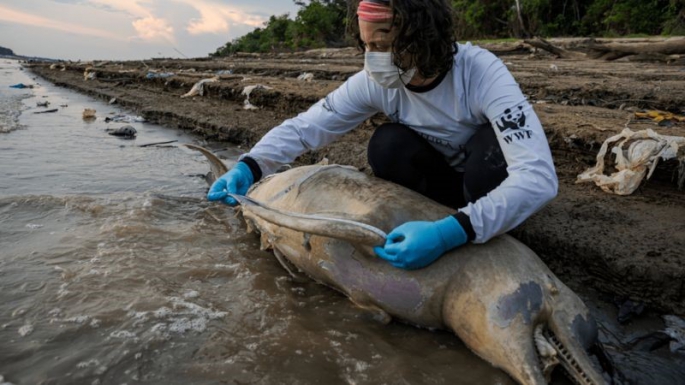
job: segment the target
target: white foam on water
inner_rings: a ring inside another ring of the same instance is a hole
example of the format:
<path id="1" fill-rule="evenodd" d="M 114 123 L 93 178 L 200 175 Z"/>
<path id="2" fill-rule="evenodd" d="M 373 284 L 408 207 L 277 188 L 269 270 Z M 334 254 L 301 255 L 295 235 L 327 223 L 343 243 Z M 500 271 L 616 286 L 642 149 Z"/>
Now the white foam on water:
<path id="1" fill-rule="evenodd" d="M 100 362 L 99 361 L 95 359 L 90 359 L 92 360 L 79 362 L 76 366 L 77 368 L 81 369 L 90 367 L 99 366 L 100 364 Z"/>
<path id="2" fill-rule="evenodd" d="M 25 325 L 19 328 L 18 332 L 20 336 L 24 337 L 29 335 L 34 331 L 34 327 L 33 326 L 29 324 L 25 324 Z"/>
<path id="3" fill-rule="evenodd" d="M 115 331 L 110 333 L 110 337 L 112 338 L 121 339 L 132 339 L 136 338 L 136 334 L 135 333 L 124 330 L 118 330 L 120 331 Z"/>

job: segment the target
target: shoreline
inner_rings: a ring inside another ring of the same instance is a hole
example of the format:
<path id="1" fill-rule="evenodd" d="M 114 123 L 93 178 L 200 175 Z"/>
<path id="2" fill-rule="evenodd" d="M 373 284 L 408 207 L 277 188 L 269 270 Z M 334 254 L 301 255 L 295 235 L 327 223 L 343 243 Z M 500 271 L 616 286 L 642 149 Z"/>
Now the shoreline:
<path id="1" fill-rule="evenodd" d="M 592 184 L 575 184 L 576 176 L 594 163 L 596 153 L 604 139 L 621 131 L 634 111 L 643 108 L 671 110 L 685 104 L 685 83 L 679 68 L 660 64 L 612 63 L 597 61 L 560 60 L 542 54 L 534 55 L 507 55 L 503 59 L 535 107 L 550 142 L 560 183 L 559 195 L 553 202 L 510 233 L 531 247 L 568 286 L 575 290 L 591 288 L 618 301 L 628 299 L 645 304 L 657 312 L 685 315 L 685 229 L 682 219 L 685 215 L 685 191 L 681 191 L 669 180 L 674 166 L 665 162 L 652 179 L 631 196 L 608 195 Z M 58 85 L 105 100 L 116 98 L 116 103 L 157 124 L 189 131 L 209 141 L 230 142 L 245 150 L 255 144 L 268 130 L 309 107 L 361 68 L 361 58 L 348 50 L 284 55 L 274 58 L 268 55 L 205 60 L 167 60 L 120 62 L 66 64 L 64 71 L 50 68 L 51 63 L 25 65 L 35 74 Z M 299 165 L 314 163 L 326 157 L 333 163 L 350 164 L 367 172 L 366 145 L 375 127 L 385 120 L 378 114 L 330 146 L 302 156 L 295 163 Z M 662 128 L 650 121 L 636 121 L 629 124 L 634 131 L 649 128 L 666 135 L 682 135 L 684 123 Z M 219 75 L 219 81 L 206 85 L 204 97 L 180 98 L 199 80 L 216 76 L 219 70 L 232 72 Z M 254 89 L 248 99 L 258 110 L 244 110 L 245 87 L 262 84 L 273 89 Z M 176 73 L 172 78 L 147 78 L 151 69 Z M 305 72 L 313 73 L 314 81 L 298 81 L 297 77 Z M 88 67 L 97 74 L 95 80 L 84 80 L 84 73 Z"/>

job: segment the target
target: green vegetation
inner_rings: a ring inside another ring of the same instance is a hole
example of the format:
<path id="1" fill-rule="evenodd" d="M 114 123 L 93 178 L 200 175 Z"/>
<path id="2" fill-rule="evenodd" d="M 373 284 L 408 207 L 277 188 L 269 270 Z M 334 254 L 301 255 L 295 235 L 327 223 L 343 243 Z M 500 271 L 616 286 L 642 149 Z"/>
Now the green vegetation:
<path id="1" fill-rule="evenodd" d="M 477 0 L 452 0 L 455 11 L 457 34 L 460 39 L 509 37 L 550 36 L 614 36 L 637 35 L 685 35 L 685 0 Z"/>
<path id="2" fill-rule="evenodd" d="M 343 0 L 312 0 L 307 3 L 297 0 L 295 2 L 300 8 L 294 20 L 289 18 L 288 14 L 270 17 L 269 21 L 264 23 L 264 28 L 259 28 L 220 47 L 210 56 L 225 56 L 237 52 L 277 52 L 329 47 L 339 47 L 349 45 L 345 33 L 347 9 L 347 2 Z"/>
<path id="3" fill-rule="evenodd" d="M 608 36 L 685 35 L 685 0 L 452 0 L 455 13 L 457 39 L 495 39 L 512 37 L 549 36 Z M 291 19 L 288 14 L 273 16 L 259 28 L 220 47 L 210 56 L 224 56 L 237 52 L 277 52 L 352 45 L 352 40 L 346 33 L 347 0 L 294 0 L 300 8 L 295 18 Z M 356 4 L 357 0 L 349 0 Z"/>

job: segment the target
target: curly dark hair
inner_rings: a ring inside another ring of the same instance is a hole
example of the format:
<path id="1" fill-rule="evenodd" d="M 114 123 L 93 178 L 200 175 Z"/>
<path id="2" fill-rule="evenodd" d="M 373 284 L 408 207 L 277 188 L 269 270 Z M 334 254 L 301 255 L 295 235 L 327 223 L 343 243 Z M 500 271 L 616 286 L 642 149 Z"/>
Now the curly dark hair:
<path id="1" fill-rule="evenodd" d="M 397 30 L 397 35 L 392 45 L 393 60 L 395 65 L 405 71 L 411 68 L 417 68 L 418 73 L 425 78 L 431 78 L 449 70 L 453 66 L 454 56 L 457 52 L 453 10 L 449 0 L 388 0 L 393 12 L 392 28 Z M 350 31 L 357 41 L 359 49 L 364 52 L 365 46 L 360 36 L 356 11 L 360 0 L 352 0 L 349 4 L 350 8 L 348 10 Z M 406 53 L 411 55 L 411 62 L 402 62 L 400 53 Z"/>

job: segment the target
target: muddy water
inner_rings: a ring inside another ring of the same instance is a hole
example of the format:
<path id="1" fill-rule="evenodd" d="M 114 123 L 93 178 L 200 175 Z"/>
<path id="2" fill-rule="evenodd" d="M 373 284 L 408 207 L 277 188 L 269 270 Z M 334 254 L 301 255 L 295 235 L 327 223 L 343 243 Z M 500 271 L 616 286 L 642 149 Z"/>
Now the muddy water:
<path id="1" fill-rule="evenodd" d="M 257 239 L 246 231 L 231 209 L 204 201 L 205 183 L 199 176 L 208 170 L 202 156 L 174 145 L 142 148 L 138 145 L 163 141 L 196 142 L 191 136 L 150 124 L 134 123 L 139 138 L 130 142 L 109 136 L 103 130 L 125 125 L 104 123 L 103 118 L 124 110 L 44 83 L 32 90 L 9 90 L 5 84 L 40 84 L 18 69 L 18 64 L 1 61 L 0 72 L 0 114 L 14 131 L 0 135 L 0 376 L 14 384 L 215 384 L 513 384 L 507 376 L 470 353 L 457 338 L 445 332 L 423 330 L 397 323 L 379 325 L 337 293 L 312 282 L 293 283 L 269 253 L 260 251 Z M 604 337 L 612 354 L 636 384 L 678 384 L 684 378 L 673 355 L 660 349 L 659 353 L 624 351 L 622 341 L 661 327 L 656 321 L 620 335 L 613 323 L 612 309 L 602 309 L 599 302 L 591 306 L 604 317 Z M 96 108 L 98 119 L 92 123 L 81 120 L 83 108 Z M 47 100 L 57 113 L 37 114 L 36 104 Z M 231 161 L 237 157 L 239 149 L 224 149 L 222 153 Z"/>

